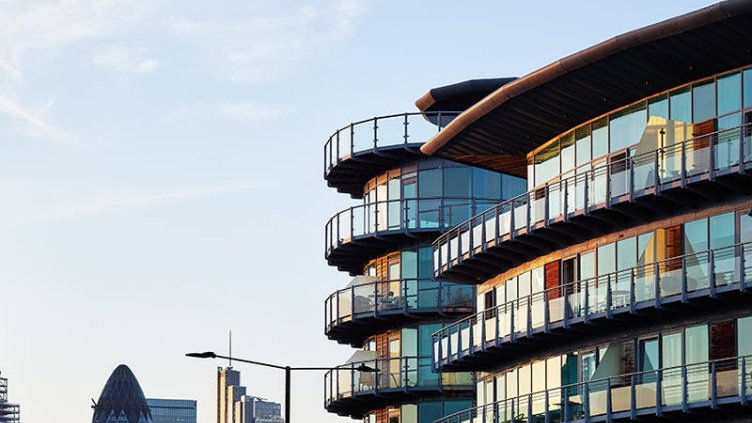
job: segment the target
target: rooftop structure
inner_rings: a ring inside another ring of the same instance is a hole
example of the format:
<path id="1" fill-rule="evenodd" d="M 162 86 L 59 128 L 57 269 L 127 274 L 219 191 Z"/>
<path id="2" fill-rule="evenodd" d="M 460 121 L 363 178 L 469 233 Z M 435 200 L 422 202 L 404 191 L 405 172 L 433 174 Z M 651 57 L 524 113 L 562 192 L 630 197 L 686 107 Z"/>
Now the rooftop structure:
<path id="1" fill-rule="evenodd" d="M 10 403 L 8 400 L 8 379 L 0 377 L 0 423 L 20 423 L 20 407 L 18 404 Z"/>

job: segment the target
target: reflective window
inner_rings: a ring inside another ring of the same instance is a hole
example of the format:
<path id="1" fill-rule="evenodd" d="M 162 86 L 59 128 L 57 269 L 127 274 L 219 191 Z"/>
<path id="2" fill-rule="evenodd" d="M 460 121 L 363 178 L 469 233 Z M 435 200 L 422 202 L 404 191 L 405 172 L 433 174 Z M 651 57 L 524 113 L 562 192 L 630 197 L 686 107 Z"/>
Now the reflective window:
<path id="1" fill-rule="evenodd" d="M 419 184 L 419 197 L 421 198 L 440 197 L 442 193 L 442 175 L 440 169 L 432 169 L 420 171 L 418 180 Z"/>
<path id="2" fill-rule="evenodd" d="M 592 158 L 595 159 L 605 156 L 609 150 L 608 127 L 608 118 L 604 117 L 592 123 Z"/>
<path id="3" fill-rule="evenodd" d="M 752 316 L 738 319 L 737 325 L 738 355 L 741 356 L 745 356 L 752 355 Z"/>
<path id="4" fill-rule="evenodd" d="M 558 176 L 560 172 L 560 157 L 559 144 L 558 142 L 554 142 L 539 152 L 535 154 L 535 185 L 538 186 Z"/>
<path id="5" fill-rule="evenodd" d="M 560 141 L 561 145 L 560 147 L 561 149 L 561 172 L 562 174 L 574 169 L 575 163 L 575 146 L 574 133 L 570 131 L 570 133 L 562 137 Z"/>
<path id="6" fill-rule="evenodd" d="M 714 249 L 733 245 L 735 237 L 734 212 L 709 217 L 710 240 L 709 248 Z"/>
<path id="7" fill-rule="evenodd" d="M 648 107 L 648 116 L 654 116 L 661 117 L 665 119 L 669 119 L 668 104 L 668 96 L 664 94 L 656 97 L 649 100 Z"/>
<path id="8" fill-rule="evenodd" d="M 718 115 L 724 115 L 739 110 L 741 107 L 741 77 L 739 73 L 732 74 L 717 79 Z"/>
<path id="9" fill-rule="evenodd" d="M 748 69 L 743 72 L 743 86 L 744 94 L 743 92 L 744 104 L 744 108 L 752 107 L 752 69 Z"/>
<path id="10" fill-rule="evenodd" d="M 681 122 L 692 122 L 691 97 L 690 88 L 683 88 L 670 93 L 670 119 Z"/>
<path id="11" fill-rule="evenodd" d="M 644 102 L 630 107 L 614 113 L 610 117 L 610 151 L 613 152 L 621 150 L 639 142 L 647 124 L 646 106 Z"/>
<path id="12" fill-rule="evenodd" d="M 715 107 L 715 102 L 716 98 L 715 91 L 715 85 L 713 81 L 700 85 L 694 86 L 692 91 L 693 105 L 693 118 L 694 123 L 706 121 L 716 116 Z"/>

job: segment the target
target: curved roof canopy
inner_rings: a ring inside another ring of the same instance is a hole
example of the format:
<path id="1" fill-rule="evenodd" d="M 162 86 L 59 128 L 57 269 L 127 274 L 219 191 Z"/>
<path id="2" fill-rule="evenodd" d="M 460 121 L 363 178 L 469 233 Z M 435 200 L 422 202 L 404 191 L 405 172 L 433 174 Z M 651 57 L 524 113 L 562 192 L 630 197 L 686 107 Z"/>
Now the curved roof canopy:
<path id="1" fill-rule="evenodd" d="M 513 81 L 518 78 L 512 77 L 500 78 L 479 79 L 469 80 L 432 89 L 415 102 L 416 105 L 422 112 L 448 110 L 464 111 L 485 97 L 499 88 Z"/>
<path id="2" fill-rule="evenodd" d="M 131 423 L 152 423 L 151 413 L 142 390 L 135 376 L 127 365 L 120 364 L 113 372 L 107 381 L 96 404 L 92 423 L 103 423 L 124 422 Z"/>
<path id="3" fill-rule="evenodd" d="M 724 71 L 752 63 L 752 0 L 729 0 L 618 36 L 559 60 L 526 76 L 504 85 L 465 111 L 420 149 L 423 153 L 498 170 L 524 174 L 526 154 L 565 131 L 617 108 L 679 85 Z"/>

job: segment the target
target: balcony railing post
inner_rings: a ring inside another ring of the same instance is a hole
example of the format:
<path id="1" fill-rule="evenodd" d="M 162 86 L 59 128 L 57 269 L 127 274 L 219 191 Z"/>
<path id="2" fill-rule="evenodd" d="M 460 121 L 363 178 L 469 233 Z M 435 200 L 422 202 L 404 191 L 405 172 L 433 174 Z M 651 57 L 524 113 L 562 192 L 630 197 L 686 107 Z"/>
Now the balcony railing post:
<path id="1" fill-rule="evenodd" d="M 687 165 L 686 154 L 687 150 L 686 149 L 686 141 L 681 143 L 681 147 L 680 154 L 681 154 L 680 161 L 681 169 L 680 173 L 681 181 L 681 187 L 686 189 L 687 183 L 686 178 L 687 174 L 686 169 Z"/>
<path id="2" fill-rule="evenodd" d="M 583 206 L 584 210 L 583 212 L 586 216 L 589 212 L 589 208 L 590 188 L 589 189 L 590 178 L 595 176 L 594 170 L 585 173 L 584 182 L 584 196 L 583 200 L 584 200 Z"/>
<path id="3" fill-rule="evenodd" d="M 636 399 L 636 377 L 634 374 L 630 376 L 630 418 L 632 421 L 636 420 L 636 410 L 637 406 Z"/>
<path id="4" fill-rule="evenodd" d="M 548 291 L 544 289 L 543 293 L 544 319 L 544 332 L 549 334 L 550 326 L 550 311 L 549 309 L 550 305 Z"/>
<path id="5" fill-rule="evenodd" d="M 661 169 L 659 167 L 659 151 L 658 149 L 654 151 L 654 158 L 653 156 L 654 162 L 654 189 L 655 195 L 659 195 L 660 191 L 660 173 Z"/>
<path id="6" fill-rule="evenodd" d="M 529 234 L 531 229 L 531 224 L 532 218 L 531 213 L 532 207 L 531 195 L 528 195 L 526 199 L 526 234 Z"/>
<path id="7" fill-rule="evenodd" d="M 611 319 L 612 313 L 612 307 L 613 303 L 612 294 L 612 276 L 618 280 L 618 273 L 614 274 L 610 274 L 607 276 L 606 299 L 606 317 Z"/>
<path id="8" fill-rule="evenodd" d="M 460 359 L 463 351 L 462 344 L 463 346 L 462 339 L 462 328 L 461 323 L 457 325 L 457 355 L 457 359 Z"/>
<path id="9" fill-rule="evenodd" d="M 493 423 L 500 423 L 499 408 L 499 404 L 498 402 L 494 402 L 493 405 Z"/>
<path id="10" fill-rule="evenodd" d="M 563 298 L 563 325 L 566 329 L 569 325 L 569 295 L 568 295 L 566 287 L 564 286 L 561 292 L 562 292 Z M 574 285 L 573 283 L 573 287 L 574 289 Z"/>
<path id="11" fill-rule="evenodd" d="M 658 369 L 656 372 L 656 391 L 655 395 L 656 395 L 655 401 L 656 407 L 656 416 L 662 416 L 662 395 L 663 391 L 662 382 L 662 369 Z"/>
<path id="12" fill-rule="evenodd" d="M 527 418 L 528 422 L 532 421 L 533 420 L 532 417 L 532 394 L 528 394 L 527 409 Z"/>
<path id="13" fill-rule="evenodd" d="M 587 324 L 589 321 L 589 316 L 590 312 L 589 305 L 589 282 L 585 280 L 584 293 L 584 310 L 583 312 L 584 320 Z M 597 279 L 593 279 L 596 283 L 600 282 Z"/>
<path id="14" fill-rule="evenodd" d="M 474 345 L 475 337 L 473 324 L 472 319 L 471 317 L 468 321 L 469 326 L 468 329 L 468 353 L 470 353 L 474 351 Z M 477 317 L 476 320 L 477 322 Z"/>
<path id="15" fill-rule="evenodd" d="M 740 291 L 746 291 L 746 284 L 745 265 L 746 267 L 745 258 L 745 250 L 746 244 L 742 244 L 737 247 L 737 258 L 736 262 L 738 263 L 737 268 L 738 278 Z"/>
<path id="16" fill-rule="evenodd" d="M 749 127 L 743 125 L 739 130 L 739 149 L 738 153 L 739 161 L 739 173 L 746 173 L 744 155 L 744 131 Z"/>
<path id="17" fill-rule="evenodd" d="M 404 144 L 408 144 L 409 141 L 407 140 L 409 139 L 408 128 L 409 122 L 408 113 L 405 113 L 404 116 Z"/>
<path id="18" fill-rule="evenodd" d="M 709 180 L 714 182 L 715 178 L 715 153 L 717 148 L 716 143 L 717 145 L 717 134 L 713 134 L 708 137 L 709 139 L 709 170 L 708 168 L 709 176 Z"/>
<path id="19" fill-rule="evenodd" d="M 635 162 L 635 158 L 628 158 L 628 189 L 629 193 L 628 197 L 630 202 L 634 202 L 634 174 Z"/>
<path id="20" fill-rule="evenodd" d="M 747 357 L 742 357 L 740 366 L 741 370 L 740 393 L 740 399 L 742 405 L 747 405 L 747 378 L 746 365 Z"/>
<path id="21" fill-rule="evenodd" d="M 688 270 L 687 265 L 687 259 L 686 261 L 687 255 L 681 257 L 681 263 L 682 270 L 681 277 L 681 300 L 683 304 L 687 302 L 688 281 L 687 274 Z"/>
<path id="22" fill-rule="evenodd" d="M 659 269 L 660 267 L 658 262 L 653 262 L 653 270 L 654 292 L 654 299 L 655 305 L 654 303 L 655 308 L 661 308 L 660 291 L 661 293 L 660 286 L 660 280 Z"/>
<path id="23" fill-rule="evenodd" d="M 609 163 L 604 168 L 605 172 L 606 190 L 605 206 L 608 210 L 612 204 L 612 186 L 611 175 L 613 168 L 614 163 Z"/>
<path id="24" fill-rule="evenodd" d="M 373 147 L 374 151 L 377 149 L 378 145 L 378 118 L 374 118 L 373 123 Z"/>
<path id="25" fill-rule="evenodd" d="M 709 290 L 709 294 L 712 299 L 716 296 L 716 288 L 715 265 L 715 257 L 714 250 L 708 250 L 708 272 L 710 285 Z"/>
<path id="26" fill-rule="evenodd" d="M 710 362 L 711 370 L 711 408 L 716 409 L 717 407 L 717 379 L 716 362 Z"/>
<path id="27" fill-rule="evenodd" d="M 607 421 L 611 421 L 612 409 L 612 391 L 611 380 L 610 378 L 605 382 L 607 382 L 606 391 L 606 413 Z"/>
<path id="28" fill-rule="evenodd" d="M 436 359 L 434 363 L 434 369 L 438 371 L 441 363 L 444 356 L 443 345 L 442 338 L 445 332 L 442 330 L 437 338 L 436 342 L 438 342 L 438 353 Z M 448 337 L 448 332 L 447 335 Z"/>
<path id="29" fill-rule="evenodd" d="M 481 351 L 485 351 L 486 347 L 486 329 L 485 318 L 486 320 L 485 312 L 482 312 L 482 314 L 480 314 L 480 318 L 479 320 L 477 316 L 476 318 L 476 324 L 479 324 L 481 327 L 481 338 L 480 343 L 481 347 Z"/>
<path id="30" fill-rule="evenodd" d="M 548 183 L 545 184 L 544 191 L 544 227 L 548 227 L 549 225 L 550 209 L 550 188 Z"/>
<path id="31" fill-rule="evenodd" d="M 497 346 L 501 343 L 500 340 L 500 316 L 502 307 L 507 307 L 504 305 L 500 306 L 496 306 L 496 312 L 494 317 L 495 321 L 494 330 L 494 345 Z M 484 343 L 485 341 L 485 337 L 483 341 Z"/>
<path id="32" fill-rule="evenodd" d="M 510 318 L 510 342 L 515 340 L 516 339 L 515 326 L 515 308 L 514 302 L 510 302 L 512 303 L 506 303 L 511 305 L 509 308 L 510 314 L 509 312 Z"/>
<path id="33" fill-rule="evenodd" d="M 511 405 L 510 409 L 511 413 L 510 419 L 511 423 L 515 423 L 517 422 L 516 418 L 515 401 L 513 398 L 511 401 Z"/>
<path id="34" fill-rule="evenodd" d="M 686 365 L 681 367 L 681 373 L 682 393 L 681 391 L 682 399 L 682 411 L 686 413 L 688 410 L 688 378 L 687 369 Z"/>
<path id="35" fill-rule="evenodd" d="M 474 227 L 473 220 L 470 220 L 470 223 L 468 229 L 468 244 L 467 248 L 468 252 L 468 258 L 473 257 L 474 255 Z"/>
<path id="36" fill-rule="evenodd" d="M 563 197 L 564 195 L 563 202 L 563 219 L 564 221 L 568 221 L 569 201 L 568 194 L 569 188 L 569 183 L 570 179 L 575 181 L 576 184 L 576 175 L 572 178 L 568 178 L 564 184 L 563 185 Z"/>
<path id="37" fill-rule="evenodd" d="M 532 295 L 526 297 L 526 321 L 527 319 L 526 326 L 526 335 L 529 339 L 530 338 L 532 334 Z"/>
<path id="38" fill-rule="evenodd" d="M 381 303 L 378 293 L 378 284 L 375 283 L 373 288 L 374 308 L 374 316 L 378 316 L 380 311 Z"/>
<path id="39" fill-rule="evenodd" d="M 486 240 L 487 240 L 486 218 L 485 211 L 481 216 L 481 237 L 480 244 L 482 253 L 483 252 L 485 252 L 487 248 Z M 474 249 L 474 244 L 473 247 Z"/>
<path id="40" fill-rule="evenodd" d="M 636 280 L 635 275 L 636 269 L 632 269 L 630 272 L 630 286 L 629 301 L 630 313 L 634 313 L 635 311 L 636 293 L 635 295 L 636 285 Z"/>
<path id="41" fill-rule="evenodd" d="M 451 327 L 450 327 L 447 332 L 447 350 L 446 354 L 447 358 L 447 364 L 449 363 L 453 353 L 451 333 Z"/>
<path id="42" fill-rule="evenodd" d="M 582 398 L 583 407 L 584 421 L 587 423 L 590 421 L 590 415 L 589 392 L 589 382 L 585 381 L 583 385 L 583 400 Z"/>
<path id="43" fill-rule="evenodd" d="M 442 112 L 440 109 L 437 113 L 437 133 L 440 132 L 443 127 Z"/>

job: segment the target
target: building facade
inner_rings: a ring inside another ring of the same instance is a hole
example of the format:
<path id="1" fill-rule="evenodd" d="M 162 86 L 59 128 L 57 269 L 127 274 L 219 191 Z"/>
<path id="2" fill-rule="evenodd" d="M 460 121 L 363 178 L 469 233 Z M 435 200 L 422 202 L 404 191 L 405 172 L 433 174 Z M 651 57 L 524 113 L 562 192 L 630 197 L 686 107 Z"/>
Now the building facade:
<path id="1" fill-rule="evenodd" d="M 477 390 L 475 406 L 437 420 L 441 423 L 482 422 L 589 422 L 668 418 L 681 421 L 750 421 L 752 392 L 752 309 L 748 287 L 752 281 L 752 86 L 752 0 L 730 0 L 622 35 L 562 59 L 498 89 L 457 117 L 420 149 L 430 157 L 482 165 L 503 173 L 526 163 L 527 192 L 478 214 L 440 235 L 432 245 L 434 277 L 477 287 L 476 313 L 447 325 L 432 335 L 433 368 L 444 373 L 474 371 Z"/>
<path id="2" fill-rule="evenodd" d="M 151 413 L 139 383 L 135 376 L 128 366 L 121 364 L 116 368 L 108 379 L 97 401 L 93 407 L 94 411 L 92 423 L 152 423 Z"/>
<path id="3" fill-rule="evenodd" d="M 330 264 L 354 277 L 347 286 L 331 294 L 325 301 L 325 333 L 329 339 L 358 348 L 348 362 L 325 374 L 325 408 L 330 412 L 372 423 L 426 423 L 471 406 L 475 385 L 472 374 L 468 372 L 439 374 L 432 369 L 431 335 L 453 319 L 469 315 L 474 307 L 475 288 L 450 282 L 437 282 L 433 276 L 431 243 L 439 234 L 502 200 L 524 192 L 524 179 L 507 173 L 491 171 L 439 158 L 430 158 L 418 151 L 423 143 L 440 131 L 466 107 L 512 79 L 477 80 L 434 89 L 427 96 L 435 99 L 432 110 L 378 117 L 354 123 L 335 132 L 324 145 L 324 177 L 329 186 L 362 202 L 335 215 L 325 225 L 325 259 Z"/>
<path id="4" fill-rule="evenodd" d="M 193 400 L 175 399 L 167 399 L 147 398 L 146 401 L 150 409 L 153 423 L 196 423 L 197 419 L 197 401 Z"/>
<path id="5" fill-rule="evenodd" d="M 0 423 L 20 423 L 20 405 L 12 403 L 8 401 L 8 379 L 0 377 Z"/>
<path id="6" fill-rule="evenodd" d="M 216 423 L 285 423 L 281 415 L 281 404 L 246 394 L 246 388 L 240 384 L 240 372 L 229 367 L 218 367 L 216 375 Z"/>

